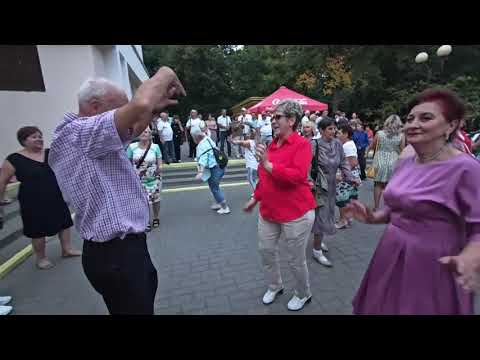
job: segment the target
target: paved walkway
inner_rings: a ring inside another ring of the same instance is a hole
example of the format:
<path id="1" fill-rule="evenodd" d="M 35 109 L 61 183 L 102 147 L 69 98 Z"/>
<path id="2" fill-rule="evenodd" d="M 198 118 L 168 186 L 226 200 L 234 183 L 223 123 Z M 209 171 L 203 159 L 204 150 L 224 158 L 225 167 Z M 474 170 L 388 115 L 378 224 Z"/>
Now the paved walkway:
<path id="1" fill-rule="evenodd" d="M 155 314 L 293 314 L 285 309 L 292 292 L 292 277 L 288 269 L 283 248 L 281 266 L 287 292 L 269 307 L 260 303 L 265 288 L 259 256 L 257 251 L 256 214 L 246 215 L 241 211 L 241 207 L 250 194 L 250 187 L 244 186 L 225 190 L 233 213 L 221 217 L 209 209 L 211 194 L 207 191 L 200 191 L 165 194 L 162 201 L 161 226 L 149 235 L 149 246 L 153 261 L 158 270 L 159 284 L 155 306 Z M 106 314 L 107 310 L 100 296 L 92 289 L 83 273 L 80 259 L 60 259 L 58 240 L 48 244 L 48 252 L 57 266 L 48 272 L 35 270 L 32 257 L 0 281 L 0 294 L 11 294 L 14 298 L 15 314 Z M 308 261 L 313 297 L 312 302 L 299 314 L 352 314 L 351 301 L 363 275 L 382 232 L 383 226 L 369 226 L 356 223 L 352 228 L 340 231 L 335 237 L 327 238 L 330 256 L 335 266 L 331 269 L 326 269 L 311 259 L 311 243 L 308 249 Z M 371 182 L 362 187 L 361 198 L 371 200 Z M 75 243 L 80 247 L 82 241 L 75 235 Z"/>

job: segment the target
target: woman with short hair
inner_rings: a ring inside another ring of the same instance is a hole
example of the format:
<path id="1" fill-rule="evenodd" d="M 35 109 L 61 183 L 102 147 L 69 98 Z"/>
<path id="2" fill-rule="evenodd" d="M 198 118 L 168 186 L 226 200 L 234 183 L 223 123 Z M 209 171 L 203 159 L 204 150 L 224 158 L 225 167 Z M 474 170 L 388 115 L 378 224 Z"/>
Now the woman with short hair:
<path id="1" fill-rule="evenodd" d="M 223 215 L 231 212 L 227 204 L 223 190 L 220 187 L 220 183 L 225 173 L 225 170 L 221 168 L 216 160 L 213 149 L 217 147 L 198 125 L 191 128 L 191 133 L 193 140 L 196 144 L 196 157 L 198 165 L 198 172 L 196 176 L 196 180 L 201 180 L 208 183 L 211 192 L 215 200 L 215 204 L 211 205 L 211 209 L 217 211 L 217 213 Z"/>
<path id="2" fill-rule="evenodd" d="M 314 238 L 313 247 L 313 255 L 314 259 L 324 266 L 331 268 L 332 264 L 329 259 L 325 256 L 324 252 L 328 250 L 324 243 L 324 235 L 332 235 L 336 234 L 335 219 L 336 193 L 337 171 L 340 170 L 342 180 L 357 187 L 361 182 L 352 173 L 349 164 L 346 159 L 341 142 L 335 138 L 336 130 L 335 120 L 328 118 L 323 118 L 319 124 L 321 134 L 321 138 L 317 140 L 316 144 L 312 143 L 312 152 L 317 155 L 317 177 L 315 183 L 315 194 L 317 202 L 317 207 L 315 211 L 315 221 L 313 227 Z M 318 146 L 318 150 L 314 147 Z"/>
<path id="3" fill-rule="evenodd" d="M 357 220 L 370 224 L 388 224 L 380 241 L 355 298 L 353 304 L 355 314 L 462 315 L 474 315 L 473 289 L 480 290 L 480 209 L 478 202 L 480 191 L 478 184 L 480 177 L 480 165 L 477 160 L 455 148 L 452 143 L 459 125 L 465 114 L 465 104 L 454 92 L 444 89 L 428 89 L 417 96 L 411 104 L 405 127 L 407 141 L 416 152 L 398 163 L 384 193 L 385 205 L 383 209 L 372 211 L 359 201 L 354 201 L 346 207 Z"/>
<path id="4" fill-rule="evenodd" d="M 296 131 L 303 113 L 301 105 L 293 100 L 283 100 L 277 106 L 272 121 L 272 126 L 275 138 L 268 148 L 263 144 L 257 144 L 256 153 L 260 163 L 258 167 L 259 180 L 252 198 L 244 207 L 244 211 L 249 212 L 260 202 L 260 211 L 258 225 L 259 248 L 268 289 L 263 297 L 263 304 L 268 305 L 273 303 L 277 296 L 283 292 L 283 284 L 280 272 L 279 259 L 279 241 L 285 241 L 288 254 L 288 262 L 295 279 L 294 294 L 287 306 L 288 310 L 295 311 L 301 310 L 306 303 L 310 302 L 312 297 L 306 260 L 306 249 L 314 219 L 315 202 L 308 179 L 308 172 L 312 158 L 311 147 L 308 141 L 299 135 Z"/>
<path id="5" fill-rule="evenodd" d="M 152 142 L 152 132 L 150 128 L 146 128 L 139 137 L 139 141 L 134 143 L 130 144 L 127 150 L 127 155 L 135 168 L 135 170 L 141 181 L 143 187 L 147 193 L 149 204 L 152 208 L 153 220 L 151 216 L 146 230 L 148 233 L 153 228 L 157 228 L 160 224 L 159 214 L 160 210 L 161 190 L 162 184 L 161 176 L 162 160 L 162 155 L 159 145 Z"/>
<path id="6" fill-rule="evenodd" d="M 62 257 L 80 256 L 81 252 L 72 248 L 70 228 L 73 224 L 70 212 L 60 190 L 54 173 L 48 164 L 49 149 L 44 149 L 43 134 L 37 126 L 27 126 L 19 129 L 17 133 L 17 138 L 23 149 L 8 156 L 4 162 L 0 174 L 0 200 L 3 199 L 6 187 L 12 177 L 16 176 L 20 184 L 18 195 L 20 206 L 20 213 L 23 224 L 23 232 L 25 236 L 32 239 L 32 245 L 36 258 L 36 267 L 43 270 L 52 268 L 54 264 L 45 255 L 46 237 L 58 234 L 62 249 Z"/>
<path id="7" fill-rule="evenodd" d="M 345 157 L 350 166 L 352 174 L 361 183 L 360 174 L 361 174 L 359 165 L 356 144 L 352 141 L 353 130 L 348 123 L 337 124 L 338 131 L 337 132 L 337 138 L 342 144 Z M 358 188 L 340 179 L 336 187 L 336 204 L 339 209 L 340 215 L 339 222 L 335 225 L 337 229 L 342 229 L 347 228 L 350 224 L 350 220 L 346 214 L 345 207 L 350 201 L 358 199 Z"/>

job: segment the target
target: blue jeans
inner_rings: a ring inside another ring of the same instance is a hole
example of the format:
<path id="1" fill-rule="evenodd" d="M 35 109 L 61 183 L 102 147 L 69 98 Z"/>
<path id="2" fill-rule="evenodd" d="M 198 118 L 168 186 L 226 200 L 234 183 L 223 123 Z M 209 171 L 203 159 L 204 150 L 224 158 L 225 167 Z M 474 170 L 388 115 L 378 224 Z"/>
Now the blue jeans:
<path id="1" fill-rule="evenodd" d="M 208 184 L 211 191 L 216 201 L 216 202 L 220 204 L 225 202 L 224 192 L 220 189 L 220 182 L 223 177 L 225 172 L 223 168 L 222 170 L 218 165 L 214 167 L 209 169 L 211 174 L 210 178 L 208 180 Z"/>
<path id="2" fill-rule="evenodd" d="M 255 191 L 258 180 L 258 175 L 257 170 L 256 170 L 252 168 L 247 168 L 247 178 L 253 190 Z"/>

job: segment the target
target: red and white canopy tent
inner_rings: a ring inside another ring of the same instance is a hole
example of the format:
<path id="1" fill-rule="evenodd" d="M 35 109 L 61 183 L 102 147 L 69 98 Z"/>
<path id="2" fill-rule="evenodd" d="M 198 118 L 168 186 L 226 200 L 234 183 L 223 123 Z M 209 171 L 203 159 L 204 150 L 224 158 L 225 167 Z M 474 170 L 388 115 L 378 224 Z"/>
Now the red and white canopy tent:
<path id="1" fill-rule="evenodd" d="M 328 110 L 328 105 L 312 99 L 287 88 L 284 86 L 282 86 L 272 94 L 264 99 L 260 102 L 253 106 L 248 109 L 248 112 L 253 113 L 261 113 L 268 110 L 274 109 L 279 102 L 285 99 L 292 99 L 297 101 L 301 104 L 304 111 L 308 110 L 311 111 L 319 111 Z"/>

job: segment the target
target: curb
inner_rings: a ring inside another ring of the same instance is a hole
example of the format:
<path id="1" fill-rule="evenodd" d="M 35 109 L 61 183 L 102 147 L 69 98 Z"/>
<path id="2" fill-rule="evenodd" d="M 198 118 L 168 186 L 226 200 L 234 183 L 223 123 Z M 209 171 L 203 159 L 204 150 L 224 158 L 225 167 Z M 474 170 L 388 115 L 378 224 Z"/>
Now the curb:
<path id="1" fill-rule="evenodd" d="M 172 169 L 193 168 L 197 168 L 197 163 L 195 162 L 183 162 L 181 163 L 172 163 L 168 165 L 164 163 L 162 165 L 162 170 Z M 243 159 L 229 159 L 228 165 L 243 165 L 245 164 L 245 160 Z"/>
<path id="2" fill-rule="evenodd" d="M 31 244 L 30 244 L 18 252 L 5 262 L 0 265 L 0 279 L 4 278 L 4 277 L 22 263 L 29 257 L 33 254 L 33 248 Z M 46 243 L 47 243 L 56 236 L 46 237 Z M 71 216 L 72 220 L 74 219 L 75 213 L 72 213 Z"/>
<path id="3" fill-rule="evenodd" d="M 32 245 L 28 245 L 23 249 L 18 252 L 5 262 L 0 265 L 0 279 L 4 278 L 4 277 L 22 263 L 29 257 L 33 254 L 33 250 Z M 192 187 L 187 187 L 177 188 L 162 190 L 162 193 L 173 193 L 189 191 L 205 190 L 210 188 L 207 186 L 194 186 Z M 229 183 L 221 185 L 220 187 L 224 188 L 245 186 L 250 184 L 247 182 L 241 182 L 237 183 Z M 56 236 L 46 238 L 46 243 L 47 243 Z M 71 216 L 73 220 L 75 214 L 73 213 Z"/>
<path id="4" fill-rule="evenodd" d="M 162 189 L 161 193 L 168 193 L 185 192 L 201 190 L 209 189 L 209 185 L 202 185 L 198 186 L 184 187 L 179 188 L 175 188 L 163 190 Z M 220 185 L 221 188 L 236 187 L 244 186 L 250 184 L 247 182 L 240 182 L 236 183 L 229 183 Z"/>

